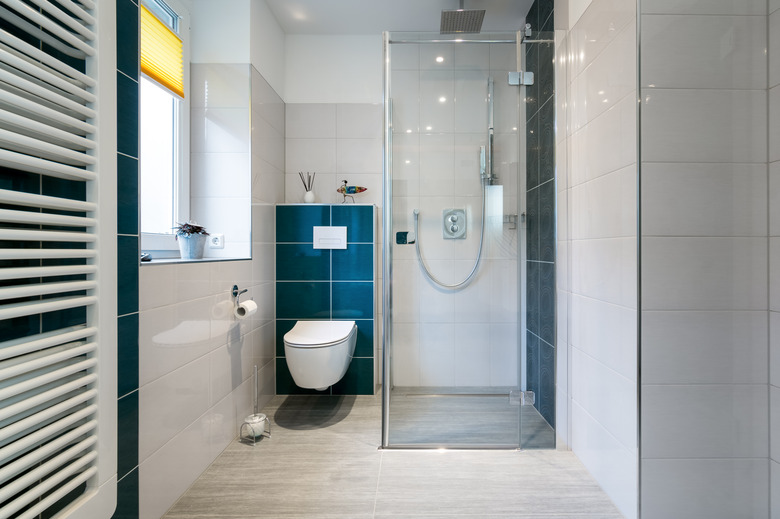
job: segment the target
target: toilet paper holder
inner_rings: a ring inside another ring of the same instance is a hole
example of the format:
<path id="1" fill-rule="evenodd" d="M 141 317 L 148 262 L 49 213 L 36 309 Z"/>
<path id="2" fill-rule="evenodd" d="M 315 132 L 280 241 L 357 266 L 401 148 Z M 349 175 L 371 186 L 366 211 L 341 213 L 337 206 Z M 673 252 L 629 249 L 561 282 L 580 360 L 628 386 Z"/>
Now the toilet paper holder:
<path id="1" fill-rule="evenodd" d="M 232 294 L 235 300 L 235 304 L 237 307 L 240 303 L 239 298 L 240 300 L 240 295 L 248 291 L 248 289 L 244 289 L 239 291 L 238 285 L 233 285 L 232 290 Z"/>

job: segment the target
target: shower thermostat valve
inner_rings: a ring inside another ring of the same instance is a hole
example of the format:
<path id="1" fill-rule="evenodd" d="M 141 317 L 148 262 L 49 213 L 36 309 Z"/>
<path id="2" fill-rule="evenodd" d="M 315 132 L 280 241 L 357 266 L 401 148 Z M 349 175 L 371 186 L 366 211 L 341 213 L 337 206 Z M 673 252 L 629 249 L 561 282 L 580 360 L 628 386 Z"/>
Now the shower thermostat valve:
<path id="1" fill-rule="evenodd" d="M 466 239 L 466 211 L 463 209 L 443 209 L 443 239 Z"/>

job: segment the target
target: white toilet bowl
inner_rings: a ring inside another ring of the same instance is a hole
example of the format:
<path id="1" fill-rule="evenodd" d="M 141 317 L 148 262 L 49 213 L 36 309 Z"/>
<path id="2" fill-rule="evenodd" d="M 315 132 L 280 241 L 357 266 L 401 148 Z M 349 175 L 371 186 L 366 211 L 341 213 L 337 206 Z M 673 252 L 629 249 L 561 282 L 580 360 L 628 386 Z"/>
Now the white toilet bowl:
<path id="1" fill-rule="evenodd" d="M 352 359 L 356 343 L 357 327 L 354 321 L 298 321 L 291 330 L 284 335 L 284 346 L 287 365 L 295 383 L 302 388 L 314 389 L 322 391 L 339 381 L 345 374 Z"/>

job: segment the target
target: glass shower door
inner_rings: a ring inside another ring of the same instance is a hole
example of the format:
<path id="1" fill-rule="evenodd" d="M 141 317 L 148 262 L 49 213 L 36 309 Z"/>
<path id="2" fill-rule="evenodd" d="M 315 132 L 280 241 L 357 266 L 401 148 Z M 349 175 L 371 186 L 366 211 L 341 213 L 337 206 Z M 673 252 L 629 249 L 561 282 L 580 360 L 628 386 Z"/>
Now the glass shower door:
<path id="1" fill-rule="evenodd" d="M 478 35 L 479 41 L 442 41 L 440 35 L 391 34 L 387 41 L 386 113 L 388 121 L 385 214 L 393 221 L 385 234 L 386 259 L 386 346 L 388 350 L 385 383 L 385 444 L 392 447 L 518 447 L 521 443 L 520 431 L 521 407 L 509 394 L 521 390 L 523 375 L 520 368 L 522 273 L 518 200 L 524 184 L 521 180 L 521 88 L 507 84 L 507 73 L 517 70 L 515 35 Z"/>

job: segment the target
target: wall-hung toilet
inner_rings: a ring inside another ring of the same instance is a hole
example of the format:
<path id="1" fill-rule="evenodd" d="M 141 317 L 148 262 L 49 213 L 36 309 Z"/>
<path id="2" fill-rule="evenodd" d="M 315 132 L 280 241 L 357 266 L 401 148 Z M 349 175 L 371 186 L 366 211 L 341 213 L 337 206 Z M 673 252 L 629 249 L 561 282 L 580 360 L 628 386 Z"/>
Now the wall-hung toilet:
<path id="1" fill-rule="evenodd" d="M 351 361 L 355 349 L 357 334 L 357 327 L 354 321 L 298 321 L 291 330 L 284 335 L 284 346 L 287 365 L 296 385 L 302 388 L 324 390 L 339 381 L 345 374 Z"/>

